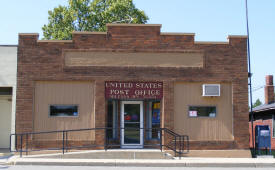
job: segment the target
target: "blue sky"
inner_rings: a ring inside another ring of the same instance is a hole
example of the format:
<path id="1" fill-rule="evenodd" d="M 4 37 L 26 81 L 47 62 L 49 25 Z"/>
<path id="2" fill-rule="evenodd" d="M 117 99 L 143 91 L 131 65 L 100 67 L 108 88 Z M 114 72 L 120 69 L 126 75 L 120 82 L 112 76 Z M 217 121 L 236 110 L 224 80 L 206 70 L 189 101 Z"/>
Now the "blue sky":
<path id="1" fill-rule="evenodd" d="M 162 24 L 162 32 L 184 32 L 195 33 L 195 41 L 227 41 L 227 35 L 246 35 L 245 10 L 245 0 L 168 0 L 134 0 L 135 5 L 140 9 L 144 10 L 150 19 L 147 23 L 158 24 Z M 273 50 L 275 49 L 275 0 L 248 0 L 249 10 L 249 17 L 250 35 L 253 81 L 253 88 L 265 85 L 265 75 L 272 74 L 275 76 L 275 54 Z M 0 44 L 18 44 L 18 33 L 25 33 L 36 32 L 40 34 L 41 39 L 43 35 L 41 29 L 42 25 L 47 23 L 48 11 L 59 5 L 63 5 L 67 4 L 67 0 L 1 0 L 0 9 L 0 19 L 1 23 L 0 30 Z M 253 96 L 254 102 L 258 97 L 264 102 L 264 91 L 262 87 L 260 90 L 254 91 Z"/>

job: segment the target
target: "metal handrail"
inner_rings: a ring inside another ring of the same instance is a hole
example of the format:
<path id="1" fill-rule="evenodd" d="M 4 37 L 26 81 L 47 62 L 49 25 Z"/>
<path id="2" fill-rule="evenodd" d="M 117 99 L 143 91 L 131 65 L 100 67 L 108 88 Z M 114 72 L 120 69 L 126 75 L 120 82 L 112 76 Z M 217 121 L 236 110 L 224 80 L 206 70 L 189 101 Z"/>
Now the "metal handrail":
<path id="1" fill-rule="evenodd" d="M 81 129 L 59 130 L 51 131 L 31 132 L 19 133 L 11 134 L 10 137 L 10 151 L 13 152 L 20 152 L 20 157 L 22 157 L 24 151 L 27 156 L 29 151 L 41 151 L 38 149 L 33 150 L 32 143 L 29 143 L 29 137 L 33 137 L 33 135 L 44 134 L 53 134 L 62 133 L 62 147 L 52 148 L 48 148 L 45 150 L 62 150 L 63 154 L 69 150 L 70 149 L 81 148 L 104 147 L 105 151 L 111 147 L 118 147 L 121 145 L 119 144 L 110 144 L 110 140 L 107 135 L 109 129 L 110 130 L 127 129 L 125 128 L 120 128 L 122 127 L 117 128 L 107 127 L 102 127 L 98 128 L 87 128 Z M 159 143 L 155 144 L 144 144 L 144 146 L 155 146 L 159 147 L 161 151 L 162 151 L 164 147 L 173 151 L 175 156 L 179 155 L 180 159 L 184 153 L 188 153 L 189 151 L 189 137 L 186 135 L 180 135 L 167 128 L 129 128 L 128 126 L 127 130 L 139 130 L 149 131 L 156 130 L 160 135 L 159 140 L 158 138 Z M 91 131 L 96 131 L 98 130 L 104 130 L 105 137 L 104 135 L 105 140 L 104 145 L 96 145 L 96 144 L 77 146 L 69 146 L 68 143 L 68 133 L 72 132 Z M 163 135 L 166 135 L 165 134 L 169 135 L 173 138 L 172 139 L 169 143 L 163 143 Z M 15 138 L 15 150 L 12 150 L 11 145 L 13 135 Z M 25 144 L 24 148 L 23 144 Z M 19 140 L 18 139 L 19 136 Z M 19 141 L 19 145 L 18 144 Z"/>

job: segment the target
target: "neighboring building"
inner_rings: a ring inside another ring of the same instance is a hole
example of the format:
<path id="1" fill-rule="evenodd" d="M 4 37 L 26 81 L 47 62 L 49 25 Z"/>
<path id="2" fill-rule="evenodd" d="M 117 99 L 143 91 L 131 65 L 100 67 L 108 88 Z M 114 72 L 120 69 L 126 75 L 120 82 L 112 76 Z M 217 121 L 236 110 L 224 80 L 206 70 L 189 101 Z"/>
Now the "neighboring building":
<path id="1" fill-rule="evenodd" d="M 0 45 L 0 148 L 9 148 L 10 146 L 10 135 L 11 133 L 15 133 L 15 116 L 16 94 L 16 87 L 17 53 L 17 46 L 15 45 Z"/>
<path id="2" fill-rule="evenodd" d="M 274 149 L 275 149 L 275 105 L 274 90 L 273 77 L 272 75 L 268 75 L 266 76 L 265 95 L 265 104 L 253 108 L 254 116 L 254 121 L 253 126 L 254 126 L 253 130 L 255 135 L 255 126 L 258 125 L 269 125 L 271 136 L 271 148 Z M 251 127 L 251 123 L 250 125 L 250 147 L 252 147 L 252 142 Z"/>
<path id="3" fill-rule="evenodd" d="M 19 34 L 18 61 L 16 129 L 16 133 L 89 128 L 109 127 L 114 129 L 108 131 L 107 137 L 122 148 L 143 148 L 146 144 L 159 140 L 160 135 L 157 131 L 149 130 L 140 130 L 132 131 L 127 127 L 136 128 L 166 128 L 183 135 L 190 135 L 190 149 L 249 149 L 248 109 L 247 36 L 228 36 L 229 42 L 200 42 L 194 41 L 194 34 L 186 33 L 164 33 L 160 32 L 161 25 L 153 24 L 107 24 L 107 32 L 74 32 L 72 40 L 38 40 L 38 34 Z M 103 145 L 105 140 L 104 131 L 98 130 L 88 133 L 81 132 L 71 133 L 67 136 L 70 143 L 79 145 L 90 143 Z M 63 138 L 59 134 L 54 135 L 34 135 L 30 139 L 33 145 L 37 147 L 49 147 L 54 145 Z M 164 136 L 163 142 L 168 142 L 168 137 Z"/>

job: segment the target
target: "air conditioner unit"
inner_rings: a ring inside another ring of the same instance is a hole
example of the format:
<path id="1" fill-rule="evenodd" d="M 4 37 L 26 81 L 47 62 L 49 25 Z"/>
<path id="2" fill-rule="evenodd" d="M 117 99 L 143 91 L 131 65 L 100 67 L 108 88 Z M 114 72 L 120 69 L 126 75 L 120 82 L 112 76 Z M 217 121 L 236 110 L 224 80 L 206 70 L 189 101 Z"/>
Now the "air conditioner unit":
<path id="1" fill-rule="evenodd" d="M 203 95 L 201 96 L 220 96 L 220 84 L 203 84 Z"/>

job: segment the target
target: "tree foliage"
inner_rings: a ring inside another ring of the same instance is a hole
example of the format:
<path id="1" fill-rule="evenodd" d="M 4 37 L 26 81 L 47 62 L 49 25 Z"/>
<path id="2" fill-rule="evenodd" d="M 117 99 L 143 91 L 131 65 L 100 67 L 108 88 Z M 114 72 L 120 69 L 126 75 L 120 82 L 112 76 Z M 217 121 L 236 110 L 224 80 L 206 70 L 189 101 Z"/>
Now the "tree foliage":
<path id="1" fill-rule="evenodd" d="M 42 27 L 44 39 L 52 39 L 67 40 L 72 38 L 72 31 L 106 31 L 106 23 L 146 23 L 148 19 L 144 11 L 137 9 L 134 4 L 132 0 L 86 0 L 68 0 L 68 6 L 59 6 L 48 12 L 48 24 Z"/>
<path id="2" fill-rule="evenodd" d="M 252 106 L 252 108 L 254 108 L 263 104 L 262 103 L 258 98 Z"/>

